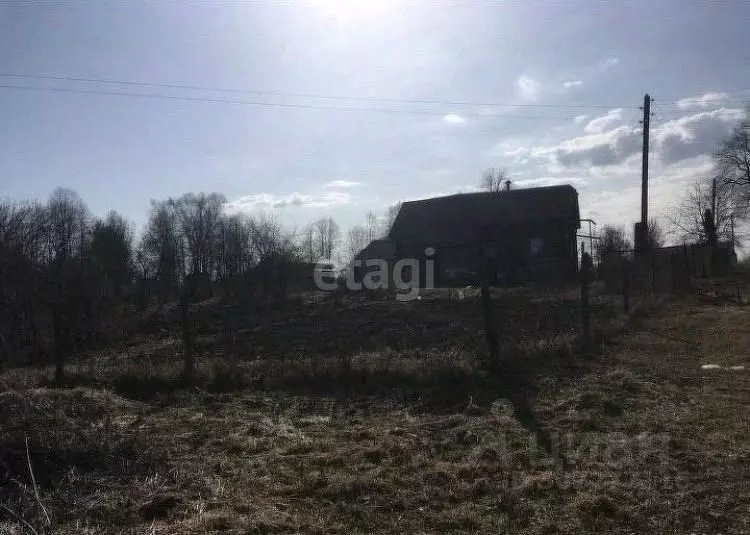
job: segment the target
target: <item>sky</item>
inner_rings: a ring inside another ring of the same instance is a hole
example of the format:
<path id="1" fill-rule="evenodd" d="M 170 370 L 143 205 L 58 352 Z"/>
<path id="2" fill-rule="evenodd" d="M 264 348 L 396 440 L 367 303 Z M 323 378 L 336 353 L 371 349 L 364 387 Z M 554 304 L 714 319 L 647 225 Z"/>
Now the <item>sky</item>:
<path id="1" fill-rule="evenodd" d="M 228 211 L 273 214 L 291 228 L 330 215 L 344 229 L 364 222 L 368 210 L 381 214 L 394 202 L 476 190 L 485 168 L 506 168 L 515 188 L 569 183 L 578 189 L 581 215 L 602 224 L 631 225 L 640 217 L 641 109 L 645 92 L 652 96 L 650 175 L 651 214 L 666 219 L 694 180 L 711 174 L 711 153 L 741 116 L 750 96 L 750 3 L 730 1 L 655 1 L 383 0 L 79 0 L 0 0 L 0 198 L 45 200 L 58 185 L 78 191 L 96 216 L 116 209 L 142 228 L 151 201 L 199 191 L 224 193 Z"/>

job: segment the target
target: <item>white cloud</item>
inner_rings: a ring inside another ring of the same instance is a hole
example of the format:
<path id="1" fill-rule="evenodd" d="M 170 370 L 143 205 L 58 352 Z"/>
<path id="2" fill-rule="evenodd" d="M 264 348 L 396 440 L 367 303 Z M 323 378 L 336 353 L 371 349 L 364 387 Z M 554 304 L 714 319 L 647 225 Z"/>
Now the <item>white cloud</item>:
<path id="1" fill-rule="evenodd" d="M 519 158 L 528 154 L 529 149 L 522 147 L 517 147 L 517 148 L 506 150 L 501 155 L 508 157 Z"/>
<path id="2" fill-rule="evenodd" d="M 733 109 L 721 108 L 707 112 L 701 112 L 670 121 L 659 126 L 653 131 L 653 137 L 661 159 L 665 164 L 669 164 L 700 155 L 714 153 L 722 139 L 730 132 L 732 127 L 745 115 L 742 109 Z"/>
<path id="3" fill-rule="evenodd" d="M 447 196 L 456 194 L 459 191 L 455 191 L 451 193 L 447 193 L 443 191 L 438 191 L 434 192 L 430 192 L 422 194 L 418 194 L 410 195 L 404 198 L 400 202 L 408 202 L 421 200 Z"/>
<path id="4" fill-rule="evenodd" d="M 565 168 L 586 165 L 598 167 L 618 164 L 637 151 L 640 143 L 640 130 L 626 126 L 620 126 L 608 131 L 600 132 L 565 140 L 557 145 L 532 149 L 532 156 L 550 159 Z"/>
<path id="5" fill-rule="evenodd" d="M 451 195 L 455 194 L 472 193 L 481 192 L 485 191 L 483 188 L 474 184 L 466 184 L 466 185 L 458 187 L 456 191 L 452 194 L 448 194 Z"/>
<path id="6" fill-rule="evenodd" d="M 566 89 L 574 88 L 575 87 L 579 87 L 583 85 L 583 81 L 581 80 L 570 80 L 572 81 L 567 81 L 563 83 L 563 87 Z"/>
<path id="7" fill-rule="evenodd" d="M 687 109 L 704 108 L 714 106 L 719 102 L 728 98 L 726 93 L 709 92 L 700 96 L 684 98 L 678 101 L 677 105 L 680 109 L 687 110 Z"/>
<path id="8" fill-rule="evenodd" d="M 609 111 L 606 115 L 590 120 L 588 124 L 584 127 L 584 131 L 592 134 L 597 133 L 601 133 L 607 130 L 608 128 L 621 121 L 623 116 L 623 111 L 620 107 Z"/>
<path id="9" fill-rule="evenodd" d="M 333 189 L 350 188 L 360 186 L 362 183 L 354 181 L 338 180 L 334 180 L 324 184 L 325 188 Z"/>
<path id="10" fill-rule="evenodd" d="M 304 194 L 295 192 L 287 195 L 278 195 L 265 193 L 248 195 L 239 198 L 227 203 L 226 208 L 231 213 L 268 209 L 281 209 L 289 207 L 297 207 L 324 208 L 343 205 L 351 203 L 351 196 L 345 192 L 326 192 L 318 195 Z"/>
<path id="11" fill-rule="evenodd" d="M 622 110 L 616 108 L 603 116 L 590 120 L 584 128 L 586 135 L 564 140 L 552 146 L 536 147 L 530 151 L 533 158 L 547 159 L 548 166 L 556 166 L 554 172 L 586 166 L 597 167 L 597 173 L 604 173 L 603 168 L 621 165 L 634 155 L 640 154 L 642 129 L 628 124 L 617 124 L 622 118 Z M 665 166 L 702 155 L 710 155 L 735 124 L 743 117 L 744 110 L 721 108 L 715 110 L 699 112 L 652 127 L 651 159 L 660 160 Z"/>
<path id="12" fill-rule="evenodd" d="M 462 126 L 466 124 L 466 119 L 460 115 L 454 114 L 448 114 L 443 117 L 443 121 L 445 124 L 458 126 Z"/>
<path id="13" fill-rule="evenodd" d="M 537 101 L 542 90 L 542 86 L 541 83 L 527 75 L 523 74 L 517 80 L 517 85 L 520 97 L 524 100 L 529 101 Z"/>
<path id="14" fill-rule="evenodd" d="M 523 188 L 532 187 L 555 186 L 558 185 L 571 185 L 575 187 L 579 187 L 586 186 L 588 182 L 583 179 L 575 177 L 541 177 L 537 178 L 520 180 L 513 180 L 511 185 Z"/>
<path id="15" fill-rule="evenodd" d="M 532 142 L 538 140 L 534 138 L 509 138 L 509 140 L 497 142 L 490 149 L 485 152 L 487 159 L 487 167 L 507 166 L 509 163 L 516 164 L 523 164 L 527 163 L 531 153 Z M 514 173 L 517 172 L 514 165 Z"/>

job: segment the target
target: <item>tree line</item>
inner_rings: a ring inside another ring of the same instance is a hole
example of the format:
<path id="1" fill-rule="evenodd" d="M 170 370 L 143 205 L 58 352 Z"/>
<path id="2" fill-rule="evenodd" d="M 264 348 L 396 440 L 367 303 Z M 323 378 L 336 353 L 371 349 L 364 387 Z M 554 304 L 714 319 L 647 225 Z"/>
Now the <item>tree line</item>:
<path id="1" fill-rule="evenodd" d="M 264 215 L 229 214 L 225 209 L 227 199 L 219 193 L 191 193 L 161 201 L 152 201 L 147 222 L 138 240 L 132 223 L 114 211 L 103 218 L 94 217 L 78 193 L 62 188 L 55 190 L 46 203 L 0 201 L 0 369 L 12 359 L 19 361 L 54 359 L 56 381 L 63 381 L 66 358 L 78 349 L 106 342 L 119 334 L 126 322 L 122 321 L 130 309 L 156 301 L 162 303 L 180 298 L 183 304 L 197 289 L 212 294 L 216 285 L 252 273 L 263 263 L 310 263 L 339 254 L 340 264 L 351 259 L 370 242 L 387 235 L 400 206 L 392 205 L 382 217 L 368 213 L 363 224 L 352 227 L 344 237 L 333 218 L 322 218 L 299 229 L 285 229 L 276 218 Z M 722 143 L 714 158 L 714 176 L 699 179 L 675 213 L 672 232 L 687 241 L 711 244 L 738 238 L 737 226 L 747 221 L 750 195 L 750 120 L 746 116 Z M 598 241 L 599 255 L 631 248 L 626 231 L 617 227 L 604 227 Z M 482 181 L 489 192 L 511 187 L 504 170 L 490 170 Z M 648 227 L 651 247 L 663 245 L 664 232 L 654 222 Z"/>
<path id="2" fill-rule="evenodd" d="M 105 218 L 94 217 L 80 195 L 68 189 L 57 188 L 45 203 L 0 201 L 0 368 L 10 361 L 23 362 L 51 359 L 55 362 L 57 381 L 63 381 L 66 358 L 77 350 L 102 343 L 122 334 L 123 319 L 129 310 L 155 302 L 164 303 L 201 289 L 211 295 L 220 283 L 247 275 L 265 261 L 315 262 L 322 258 L 333 258 L 342 244 L 341 230 L 332 218 L 322 218 L 300 229 L 286 229 L 276 218 L 266 215 L 229 214 L 226 210 L 226 198 L 218 193 L 191 193 L 161 201 L 152 201 L 146 225 L 138 238 L 133 224 L 120 214 L 111 211 Z M 367 215 L 367 227 L 361 240 L 359 226 L 350 231 L 343 258 L 356 254 L 353 250 L 386 233 L 393 208 L 380 219 L 372 213 Z"/>

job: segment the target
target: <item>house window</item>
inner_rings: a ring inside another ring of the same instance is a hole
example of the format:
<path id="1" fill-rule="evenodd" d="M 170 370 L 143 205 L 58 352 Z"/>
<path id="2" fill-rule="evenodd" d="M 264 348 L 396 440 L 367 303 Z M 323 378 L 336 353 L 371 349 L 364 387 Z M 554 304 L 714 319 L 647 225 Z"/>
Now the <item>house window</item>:
<path id="1" fill-rule="evenodd" d="M 543 239 L 539 238 L 532 238 L 530 241 L 530 256 L 535 257 L 542 256 L 544 247 L 544 243 Z"/>

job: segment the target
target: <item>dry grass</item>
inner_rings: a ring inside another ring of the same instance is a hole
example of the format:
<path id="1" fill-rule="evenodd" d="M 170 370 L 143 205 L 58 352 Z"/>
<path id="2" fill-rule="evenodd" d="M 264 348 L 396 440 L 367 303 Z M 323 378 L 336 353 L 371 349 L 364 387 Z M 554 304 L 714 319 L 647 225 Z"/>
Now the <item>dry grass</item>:
<path id="1" fill-rule="evenodd" d="M 750 530 L 747 418 L 749 379 L 742 372 L 700 371 L 700 364 L 747 365 L 749 310 L 735 306 L 672 303 L 601 346 L 603 352 L 581 356 L 570 330 L 571 307 L 526 295 L 511 295 L 505 303 L 506 333 L 503 350 L 523 377 L 491 378 L 477 371 L 483 343 L 475 302 L 401 304 L 346 301 L 259 312 L 205 307 L 199 313 L 201 347 L 196 384 L 186 389 L 179 381 L 179 348 L 169 316 L 152 319 L 153 331 L 121 349 L 80 357 L 71 374 L 72 389 L 49 389 L 48 370 L 12 370 L 0 379 L 0 473 L 7 477 L 1 484 L 0 533 L 31 532 L 24 522 L 40 533 L 602 533 L 742 533 Z M 613 314 L 599 314 L 607 328 L 624 330 L 624 323 Z M 26 438 L 40 496 L 35 497 L 27 464 Z M 50 512 L 48 527 L 40 503 Z"/>

